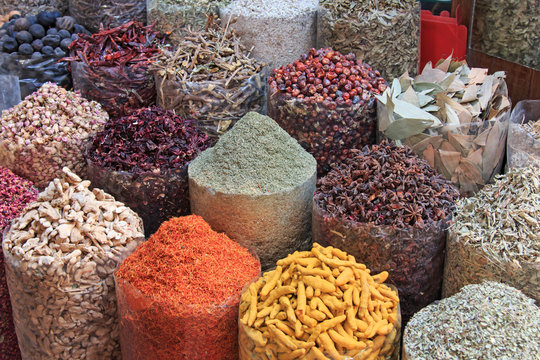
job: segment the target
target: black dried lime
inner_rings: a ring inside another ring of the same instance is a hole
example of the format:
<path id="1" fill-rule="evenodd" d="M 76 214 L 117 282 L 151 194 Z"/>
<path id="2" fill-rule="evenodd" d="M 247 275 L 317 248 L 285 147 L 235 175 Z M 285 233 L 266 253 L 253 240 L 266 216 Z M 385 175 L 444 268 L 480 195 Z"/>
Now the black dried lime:
<path id="1" fill-rule="evenodd" d="M 35 52 L 33 53 L 31 58 L 34 59 L 40 59 L 44 56 L 39 52 Z"/>
<path id="2" fill-rule="evenodd" d="M 66 52 L 59 47 L 58 47 L 54 49 L 54 53 L 55 57 L 60 57 L 58 58 L 64 57 L 66 56 Z"/>
<path id="3" fill-rule="evenodd" d="M 27 31 L 18 31 L 16 35 L 16 39 L 19 44 L 27 43 L 31 43 L 33 40 L 33 36 Z"/>
<path id="4" fill-rule="evenodd" d="M 54 48 L 50 46 L 43 46 L 41 50 L 41 53 L 44 55 L 53 55 L 54 51 Z"/>
<path id="5" fill-rule="evenodd" d="M 16 20 L 14 24 L 14 29 L 17 31 L 21 31 L 28 30 L 31 24 L 30 23 L 27 18 L 20 18 Z"/>
<path id="6" fill-rule="evenodd" d="M 65 38 L 67 39 L 63 39 L 60 43 L 60 46 L 64 51 L 68 51 L 70 45 L 72 41 L 71 38 Z"/>
<path id="7" fill-rule="evenodd" d="M 19 45 L 18 50 L 19 54 L 24 55 L 31 55 L 34 51 L 34 50 L 31 45 L 27 43 L 22 43 L 24 44 Z"/>
<path id="8" fill-rule="evenodd" d="M 63 39 L 69 38 L 71 37 L 71 33 L 68 31 L 64 29 L 62 29 L 58 31 L 58 34 L 62 40 Z"/>
<path id="9" fill-rule="evenodd" d="M 43 11 L 39 13 L 38 13 L 37 17 L 38 23 L 44 26 L 45 27 L 49 27 L 54 26 L 56 21 L 56 17 L 52 13 Z"/>
<path id="10" fill-rule="evenodd" d="M 47 30 L 47 35 L 56 35 L 58 34 L 58 30 L 55 28 L 51 28 Z"/>
<path id="11" fill-rule="evenodd" d="M 45 36 L 45 31 L 44 27 L 40 24 L 34 24 L 30 26 L 29 31 L 35 39 L 36 38 L 41 38 Z"/>
<path id="12" fill-rule="evenodd" d="M 46 35 L 42 40 L 44 45 L 53 47 L 54 48 L 58 46 L 59 46 L 61 40 L 59 35 Z"/>
<path id="13" fill-rule="evenodd" d="M 18 45 L 17 41 L 13 38 L 10 37 L 4 41 L 3 48 L 4 52 L 11 53 L 17 51 L 18 47 Z"/>
<path id="14" fill-rule="evenodd" d="M 42 40 L 38 39 L 37 39 L 33 41 L 31 45 L 35 51 L 40 51 L 42 49 L 43 45 L 43 44 Z"/>

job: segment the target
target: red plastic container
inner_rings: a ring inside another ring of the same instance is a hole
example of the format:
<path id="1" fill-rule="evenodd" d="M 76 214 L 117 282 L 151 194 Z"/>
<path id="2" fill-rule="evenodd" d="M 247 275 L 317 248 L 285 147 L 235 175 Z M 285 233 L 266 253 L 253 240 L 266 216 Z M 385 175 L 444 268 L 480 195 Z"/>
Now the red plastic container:
<path id="1" fill-rule="evenodd" d="M 446 58 L 452 54 L 453 59 L 461 60 L 465 60 L 467 45 L 467 30 L 466 26 L 459 24 L 457 19 L 460 18 L 459 13 L 459 6 L 457 10 L 458 13 L 456 18 L 449 17 L 449 13 L 446 11 L 441 12 L 440 16 L 433 15 L 429 10 L 421 10 L 420 48 L 420 65 L 419 72 L 423 69 L 426 63 L 430 61 L 434 64 L 442 58 Z"/>

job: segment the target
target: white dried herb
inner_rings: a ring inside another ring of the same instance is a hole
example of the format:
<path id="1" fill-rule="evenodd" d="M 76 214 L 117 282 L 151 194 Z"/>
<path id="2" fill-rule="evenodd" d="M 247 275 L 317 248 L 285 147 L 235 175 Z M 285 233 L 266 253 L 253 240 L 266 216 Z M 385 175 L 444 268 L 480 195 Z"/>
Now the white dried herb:
<path id="1" fill-rule="evenodd" d="M 485 187 L 473 197 L 458 200 L 454 216 L 454 223 L 450 229 L 447 245 L 447 253 L 443 289 L 443 296 L 452 295 L 465 285 L 486 280 L 502 281 L 515 287 L 539 301 L 540 295 L 540 168 L 530 166 L 522 169 L 513 169 L 503 176 L 499 176 L 495 183 Z"/>
<path id="2" fill-rule="evenodd" d="M 420 3 L 415 0 L 321 0 L 318 13 L 317 47 L 330 47 L 345 54 L 351 52 L 355 53 L 357 57 L 370 65 L 375 69 L 379 70 L 383 77 L 389 80 L 398 74 L 408 71 L 412 73 L 416 73 L 418 62 L 419 33 L 420 25 Z"/>
<path id="3" fill-rule="evenodd" d="M 534 301 L 512 287 L 494 282 L 483 282 L 485 283 L 466 286 L 456 295 L 428 306 L 414 315 L 405 329 L 403 343 L 403 358 L 407 360 L 425 360 L 442 359 L 446 360 L 483 359 L 526 359 L 531 360 L 540 359 L 540 343 L 538 339 L 540 332 L 540 308 L 534 304 Z"/>

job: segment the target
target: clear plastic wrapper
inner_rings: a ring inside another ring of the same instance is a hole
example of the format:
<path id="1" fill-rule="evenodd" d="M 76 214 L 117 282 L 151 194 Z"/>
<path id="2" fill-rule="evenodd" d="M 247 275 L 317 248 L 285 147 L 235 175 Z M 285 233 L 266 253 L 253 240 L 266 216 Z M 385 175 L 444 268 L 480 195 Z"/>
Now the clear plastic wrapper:
<path id="1" fill-rule="evenodd" d="M 407 71 L 411 74 L 417 74 L 419 58 L 420 16 L 421 6 L 420 2 L 415 0 L 387 1 L 377 3 L 369 2 L 369 6 L 348 1 L 321 0 L 319 5 L 317 19 L 317 48 L 330 47 L 344 54 L 352 52 L 356 54 L 357 58 L 366 62 L 379 71 L 384 78 L 390 81 L 394 77 Z"/>
<path id="2" fill-rule="evenodd" d="M 448 125 L 437 128 L 431 128 L 420 134 L 401 140 L 402 144 L 410 147 L 414 152 L 428 161 L 439 173 L 452 182 L 459 188 L 461 195 L 470 196 L 477 192 L 486 184 L 491 182 L 501 171 L 504 159 L 510 114 L 510 106 L 507 111 L 502 112 L 488 121 L 470 123 L 459 125 Z M 379 115 L 387 110 L 378 103 Z M 383 134 L 377 132 L 378 137 L 385 138 Z"/>
<path id="3" fill-rule="evenodd" d="M 123 202 L 138 214 L 143 220 L 145 231 L 147 237 L 154 233 L 164 221 L 177 216 L 190 214 L 187 164 L 182 168 L 166 173 L 146 172 L 138 174 L 124 171 L 117 171 L 110 168 L 102 167 L 87 158 L 88 170 L 88 178 L 95 187 L 102 189 L 113 196 L 119 201 Z"/>
<path id="4" fill-rule="evenodd" d="M 69 253 L 65 268 L 60 260 L 50 263 L 44 259 L 35 262 L 19 261 L 4 249 L 6 273 L 13 310 L 14 321 L 23 360 L 50 359 L 120 359 L 119 328 L 117 317 L 113 272 L 143 239 L 131 243 L 121 250 L 107 253 L 107 255 L 83 264 L 69 260 L 78 258 Z"/>
<path id="5" fill-rule="evenodd" d="M 476 0 L 474 4 L 474 18 L 471 27 L 471 48 L 499 58 L 535 69 L 540 71 L 540 17 L 540 3 L 536 0 Z"/>
<path id="6" fill-rule="evenodd" d="M 149 64 L 142 64 L 134 66 L 90 67 L 86 64 L 82 62 L 71 62 L 73 78 L 74 89 L 80 91 L 81 95 L 85 98 L 99 102 L 111 117 L 119 117 L 125 115 L 129 115 L 133 110 L 151 105 L 155 102 L 156 95 L 154 79 L 148 70 Z"/>
<path id="7" fill-rule="evenodd" d="M 178 44 L 188 32 L 188 27 L 192 30 L 198 31 L 204 29 L 207 19 L 209 13 L 219 14 L 221 8 L 230 2 L 230 0 L 206 0 L 202 1 L 192 0 L 147 0 L 147 16 L 149 24 L 156 23 L 156 30 L 170 34 L 168 38 L 172 44 Z"/>
<path id="8" fill-rule="evenodd" d="M 238 309 L 241 293 L 235 294 L 219 304 L 204 305 L 182 304 L 171 302 L 166 303 L 155 300 L 139 291 L 128 282 L 115 276 L 123 360 L 130 360 L 135 359 L 142 360 L 195 359 L 238 360 Z"/>
<path id="9" fill-rule="evenodd" d="M 540 121 L 540 100 L 525 100 L 517 103 L 511 114 L 508 136 L 507 147 L 507 160 L 506 169 L 527 167 L 532 164 L 540 165 L 540 137 L 536 138 L 529 132 L 521 126 L 523 124 Z"/>
<path id="10" fill-rule="evenodd" d="M 44 56 L 37 59 L 33 59 L 29 57 L 16 54 L 12 54 L 0 53 L 0 74 L 5 75 L 19 76 L 20 97 L 22 99 L 39 89 L 45 82 L 52 82 L 67 89 L 72 88 L 72 83 L 71 74 L 68 69 L 66 62 L 58 62 L 59 58 L 52 56 Z"/>
<path id="11" fill-rule="evenodd" d="M 273 119 L 294 138 L 310 153 L 314 156 L 317 161 L 319 175 L 327 173 L 335 163 L 347 158 L 350 150 L 361 148 L 366 145 L 374 144 L 376 139 L 377 108 L 375 98 L 371 98 L 365 102 L 361 101 L 350 106 L 333 106 L 329 107 L 311 100 L 293 98 L 287 93 L 283 94 L 269 87 L 268 100 L 268 115 Z"/>
<path id="12" fill-rule="evenodd" d="M 402 230 L 389 226 L 380 226 L 360 223 L 345 219 L 338 219 L 327 216 L 314 202 L 313 209 L 313 241 L 325 246 L 331 246 L 336 247 L 354 256 L 357 261 L 365 264 L 374 273 L 388 271 L 390 275 L 388 281 L 396 286 L 399 291 L 403 318 L 406 323 L 414 313 L 436 300 L 440 298 L 443 272 L 446 231 L 441 223 L 426 225 L 424 229 L 413 228 Z"/>
<path id="13" fill-rule="evenodd" d="M 263 112 L 266 104 L 266 89 L 265 72 L 261 71 L 237 86 L 225 87 L 222 81 L 187 82 L 178 79 L 173 75 L 171 79 L 156 75 L 157 103 L 162 109 L 173 110 L 178 114 L 184 117 L 196 120 L 199 128 L 211 136 L 219 136 L 232 127 L 235 122 L 250 111 Z"/>
<path id="14" fill-rule="evenodd" d="M 111 28 L 121 25 L 126 22 L 133 20 L 146 23 L 146 0 L 69 0 L 69 9 L 70 15 L 76 19 L 77 23 L 83 25 L 92 32 L 98 32 L 102 23 L 105 28 Z"/>
<path id="15" fill-rule="evenodd" d="M 0 75 L 0 112 L 10 108 L 17 104 L 21 101 L 21 96 L 18 76 L 10 75 Z"/>

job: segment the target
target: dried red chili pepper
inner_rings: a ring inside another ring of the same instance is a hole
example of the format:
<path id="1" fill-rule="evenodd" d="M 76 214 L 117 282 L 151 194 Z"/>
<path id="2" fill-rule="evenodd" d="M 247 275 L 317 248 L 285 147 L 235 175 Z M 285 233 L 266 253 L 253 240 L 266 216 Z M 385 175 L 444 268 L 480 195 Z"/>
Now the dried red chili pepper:
<path id="1" fill-rule="evenodd" d="M 146 235 L 148 236 L 155 232 L 161 223 L 172 217 L 189 214 L 190 210 L 187 171 L 188 164 L 202 151 L 209 147 L 215 141 L 198 129 L 195 122 L 183 119 L 171 111 L 166 111 L 154 105 L 154 107 L 139 109 L 129 116 L 113 119 L 94 137 L 86 155 L 88 162 L 88 176 L 93 185 L 108 192 L 137 212 L 143 219 Z"/>
<path id="2" fill-rule="evenodd" d="M 3 230 L 10 224 L 11 220 L 18 216 L 27 204 L 35 200 L 38 192 L 30 181 L 20 178 L 6 168 L 0 167 L 0 241 L 1 243 Z M 21 359 L 21 356 L 13 322 L 11 303 L 5 275 L 4 258 L 3 253 L 0 248 L 0 359 L 13 360 Z"/>
<path id="3" fill-rule="evenodd" d="M 140 22 L 131 21 L 111 29 L 104 30 L 92 35 L 80 34 L 79 38 L 71 43 L 69 48 L 71 56 L 63 59 L 70 62 L 75 89 L 80 91 L 85 98 L 92 99 L 100 102 L 112 118 L 129 114 L 134 110 L 154 103 L 156 95 L 153 76 L 148 70 L 149 65 L 153 62 L 152 58 L 161 51 L 157 46 L 164 43 L 165 35 L 153 30 L 153 26 L 143 26 Z"/>
<path id="4" fill-rule="evenodd" d="M 260 263 L 249 251 L 228 238 L 225 234 L 214 232 L 200 216 L 192 215 L 186 217 L 174 218 L 164 223 L 155 234 L 124 261 L 116 275 L 117 291 L 121 330 L 122 351 L 124 359 L 191 359 L 238 360 L 237 333 L 238 307 L 242 288 L 260 274 Z"/>

